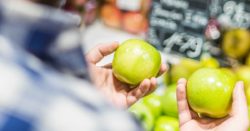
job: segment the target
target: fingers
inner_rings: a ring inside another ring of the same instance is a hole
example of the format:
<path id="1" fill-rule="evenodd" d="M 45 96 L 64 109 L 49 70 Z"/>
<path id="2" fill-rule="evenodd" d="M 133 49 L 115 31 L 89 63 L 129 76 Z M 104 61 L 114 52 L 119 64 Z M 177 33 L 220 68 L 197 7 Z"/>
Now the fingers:
<path id="1" fill-rule="evenodd" d="M 150 79 L 151 83 L 149 90 L 145 95 L 146 96 L 150 94 L 155 91 L 155 90 L 157 87 L 157 79 L 154 77 Z"/>
<path id="2" fill-rule="evenodd" d="M 242 119 L 244 118 L 248 120 L 248 111 L 246 99 L 244 91 L 244 86 L 243 82 L 237 82 L 237 83 L 234 89 L 233 94 L 232 112 L 233 117 L 240 117 Z"/>
<path id="3" fill-rule="evenodd" d="M 177 103 L 178 107 L 179 117 L 180 126 L 184 124 L 192 119 L 191 113 L 189 108 L 186 96 L 186 87 L 187 81 L 185 79 L 181 79 L 178 81 L 177 90 Z"/>
<path id="4" fill-rule="evenodd" d="M 86 57 L 87 61 L 93 64 L 95 64 L 99 62 L 101 60 L 106 56 L 114 52 L 119 46 L 120 45 L 116 42 L 112 42 L 114 43 L 107 44 L 103 44 L 96 47 L 86 54 Z"/>
<path id="5" fill-rule="evenodd" d="M 151 81 L 148 79 L 146 79 L 142 81 L 139 86 L 129 92 L 127 98 L 127 102 L 129 106 L 133 104 L 146 94 L 149 90 L 151 85 Z"/>
<path id="6" fill-rule="evenodd" d="M 157 77 L 163 74 L 167 69 L 167 65 L 165 64 L 161 64 L 161 65 L 158 75 L 157 73 Z"/>

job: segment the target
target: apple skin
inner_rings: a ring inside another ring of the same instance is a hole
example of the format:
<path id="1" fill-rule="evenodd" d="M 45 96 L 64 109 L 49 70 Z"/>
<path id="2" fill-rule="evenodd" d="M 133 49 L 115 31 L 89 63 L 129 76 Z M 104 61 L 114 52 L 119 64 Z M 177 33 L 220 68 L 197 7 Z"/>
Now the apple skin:
<path id="1" fill-rule="evenodd" d="M 125 13 L 124 13 L 122 21 L 122 26 L 124 30 L 129 32 L 132 33 L 136 34 L 144 32 L 147 30 L 148 24 L 147 19 L 139 12 L 127 12 Z"/>
<path id="2" fill-rule="evenodd" d="M 162 109 L 161 96 L 155 93 L 153 93 L 143 98 L 142 102 L 150 109 L 154 116 L 156 118 L 161 115 L 162 111 Z"/>
<path id="3" fill-rule="evenodd" d="M 250 45 L 249 32 L 245 29 L 234 29 L 227 32 L 226 33 L 223 39 L 222 48 L 225 54 L 233 58 L 239 59 L 247 55 L 248 51 L 249 53 Z"/>
<path id="4" fill-rule="evenodd" d="M 101 12 L 100 13 L 102 21 L 107 25 L 115 28 L 120 28 L 121 26 L 122 14 L 120 10 L 115 6 L 111 4 L 107 4 L 105 5 L 101 8 Z"/>
<path id="5" fill-rule="evenodd" d="M 236 69 L 236 74 L 238 78 L 238 80 L 242 80 L 244 83 L 244 85 L 248 87 L 249 85 L 250 87 L 250 66 L 242 66 Z"/>
<path id="6" fill-rule="evenodd" d="M 135 116 L 142 124 L 143 128 L 147 131 L 151 131 L 154 125 L 155 120 L 154 117 L 154 116 L 149 108 L 144 104 L 139 101 L 139 102 L 136 103 L 129 108 L 129 112 L 130 112 L 135 115 Z"/>
<path id="7" fill-rule="evenodd" d="M 177 118 L 166 116 L 162 116 L 157 119 L 154 131 L 179 131 L 179 123 Z"/>
<path id="8" fill-rule="evenodd" d="M 212 57 L 203 57 L 201 60 L 201 62 L 203 66 L 203 67 L 212 68 L 219 68 L 220 66 L 220 64 L 217 59 L 216 59 Z"/>
<path id="9" fill-rule="evenodd" d="M 112 64 L 114 76 L 119 80 L 123 82 L 127 83 L 131 85 L 136 85 L 138 84 L 142 81 L 147 78 L 155 77 L 158 73 L 160 69 L 161 63 L 161 56 L 159 52 L 151 45 L 145 41 L 144 40 L 136 39 L 129 39 L 121 44 L 115 52 L 114 57 Z"/>
<path id="10" fill-rule="evenodd" d="M 178 117 L 177 99 L 176 98 L 176 84 L 172 84 L 174 85 L 170 85 L 167 89 L 166 87 L 166 90 L 163 95 L 161 99 L 162 103 L 163 113 L 166 115 L 174 117 Z"/>
<path id="11" fill-rule="evenodd" d="M 250 54 L 249 54 L 246 60 L 246 65 L 250 66 Z"/>
<path id="12" fill-rule="evenodd" d="M 188 79 L 193 72 L 202 67 L 201 63 L 198 61 L 192 59 L 184 58 L 180 60 L 180 62 L 172 66 L 171 70 L 170 71 L 170 75 L 171 83 L 177 83 L 177 82 L 180 78 L 184 78 Z"/>
<path id="13" fill-rule="evenodd" d="M 242 66 L 236 69 L 236 73 L 238 80 L 240 80 L 244 82 L 245 92 L 248 104 L 250 105 L 250 67 L 248 66 Z"/>
<path id="14" fill-rule="evenodd" d="M 213 118 L 220 118 L 224 117 L 229 114 L 228 113 L 231 106 L 232 100 L 232 94 L 236 81 L 235 77 L 233 77 L 225 72 L 219 69 L 209 68 L 202 68 L 193 73 L 191 77 L 189 79 L 187 85 L 187 96 L 190 107 L 196 112 L 202 116 L 207 116 Z"/>

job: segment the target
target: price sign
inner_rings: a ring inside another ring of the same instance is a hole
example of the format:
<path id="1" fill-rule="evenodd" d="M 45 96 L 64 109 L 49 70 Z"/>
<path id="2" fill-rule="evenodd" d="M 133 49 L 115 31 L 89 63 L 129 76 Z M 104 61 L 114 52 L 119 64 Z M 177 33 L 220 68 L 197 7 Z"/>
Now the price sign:
<path id="1" fill-rule="evenodd" d="M 167 53 L 172 53 L 186 57 L 194 59 L 199 59 L 201 55 L 203 50 L 204 40 L 204 36 L 203 34 L 209 18 L 209 10 L 208 6 L 209 1 L 207 0 L 202 1 L 198 0 L 175 0 L 174 2 L 171 0 L 163 0 L 157 1 L 153 1 L 153 5 L 150 17 L 150 27 L 148 33 L 148 41 L 156 47 L 161 50 Z"/>
<path id="2" fill-rule="evenodd" d="M 221 24 L 221 25 L 225 27 L 242 28 L 249 28 L 250 26 L 250 4 L 249 0 L 224 0 L 221 7 L 222 9 L 222 11 L 218 18 L 218 20 Z"/>

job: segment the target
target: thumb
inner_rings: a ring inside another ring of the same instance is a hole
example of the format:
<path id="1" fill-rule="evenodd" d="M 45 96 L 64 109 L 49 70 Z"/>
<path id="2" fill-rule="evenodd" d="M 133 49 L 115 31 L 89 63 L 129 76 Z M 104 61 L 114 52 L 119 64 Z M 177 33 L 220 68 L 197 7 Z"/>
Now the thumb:
<path id="1" fill-rule="evenodd" d="M 237 82 L 237 83 L 234 89 L 233 96 L 232 110 L 232 114 L 230 114 L 234 117 L 239 117 L 242 121 L 243 119 L 243 118 L 248 120 L 248 111 L 246 99 L 244 91 L 244 85 L 242 81 L 241 82 Z"/>

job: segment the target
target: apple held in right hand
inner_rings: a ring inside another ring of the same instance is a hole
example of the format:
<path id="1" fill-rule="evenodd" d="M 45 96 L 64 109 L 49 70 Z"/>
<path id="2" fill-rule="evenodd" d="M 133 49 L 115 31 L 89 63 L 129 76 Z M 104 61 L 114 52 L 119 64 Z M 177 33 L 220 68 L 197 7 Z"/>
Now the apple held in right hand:
<path id="1" fill-rule="evenodd" d="M 161 63 L 161 57 L 159 52 L 151 45 L 145 41 L 144 40 L 136 39 L 129 39 L 121 44 L 116 51 L 114 55 L 114 58 L 112 64 L 113 72 L 115 77 L 119 80 L 123 82 L 127 83 L 131 85 L 136 85 L 140 83 L 142 81 L 147 78 L 156 77 L 160 69 Z"/>
<path id="2" fill-rule="evenodd" d="M 193 73 L 189 79 L 187 85 L 187 96 L 188 102 L 191 108 L 196 112 L 202 116 L 207 116 L 213 118 L 221 118 L 227 115 L 228 115 L 232 102 L 232 94 L 234 87 L 236 83 L 236 78 L 231 75 L 230 75 L 224 71 L 219 69 L 206 68 L 202 68 Z"/>

